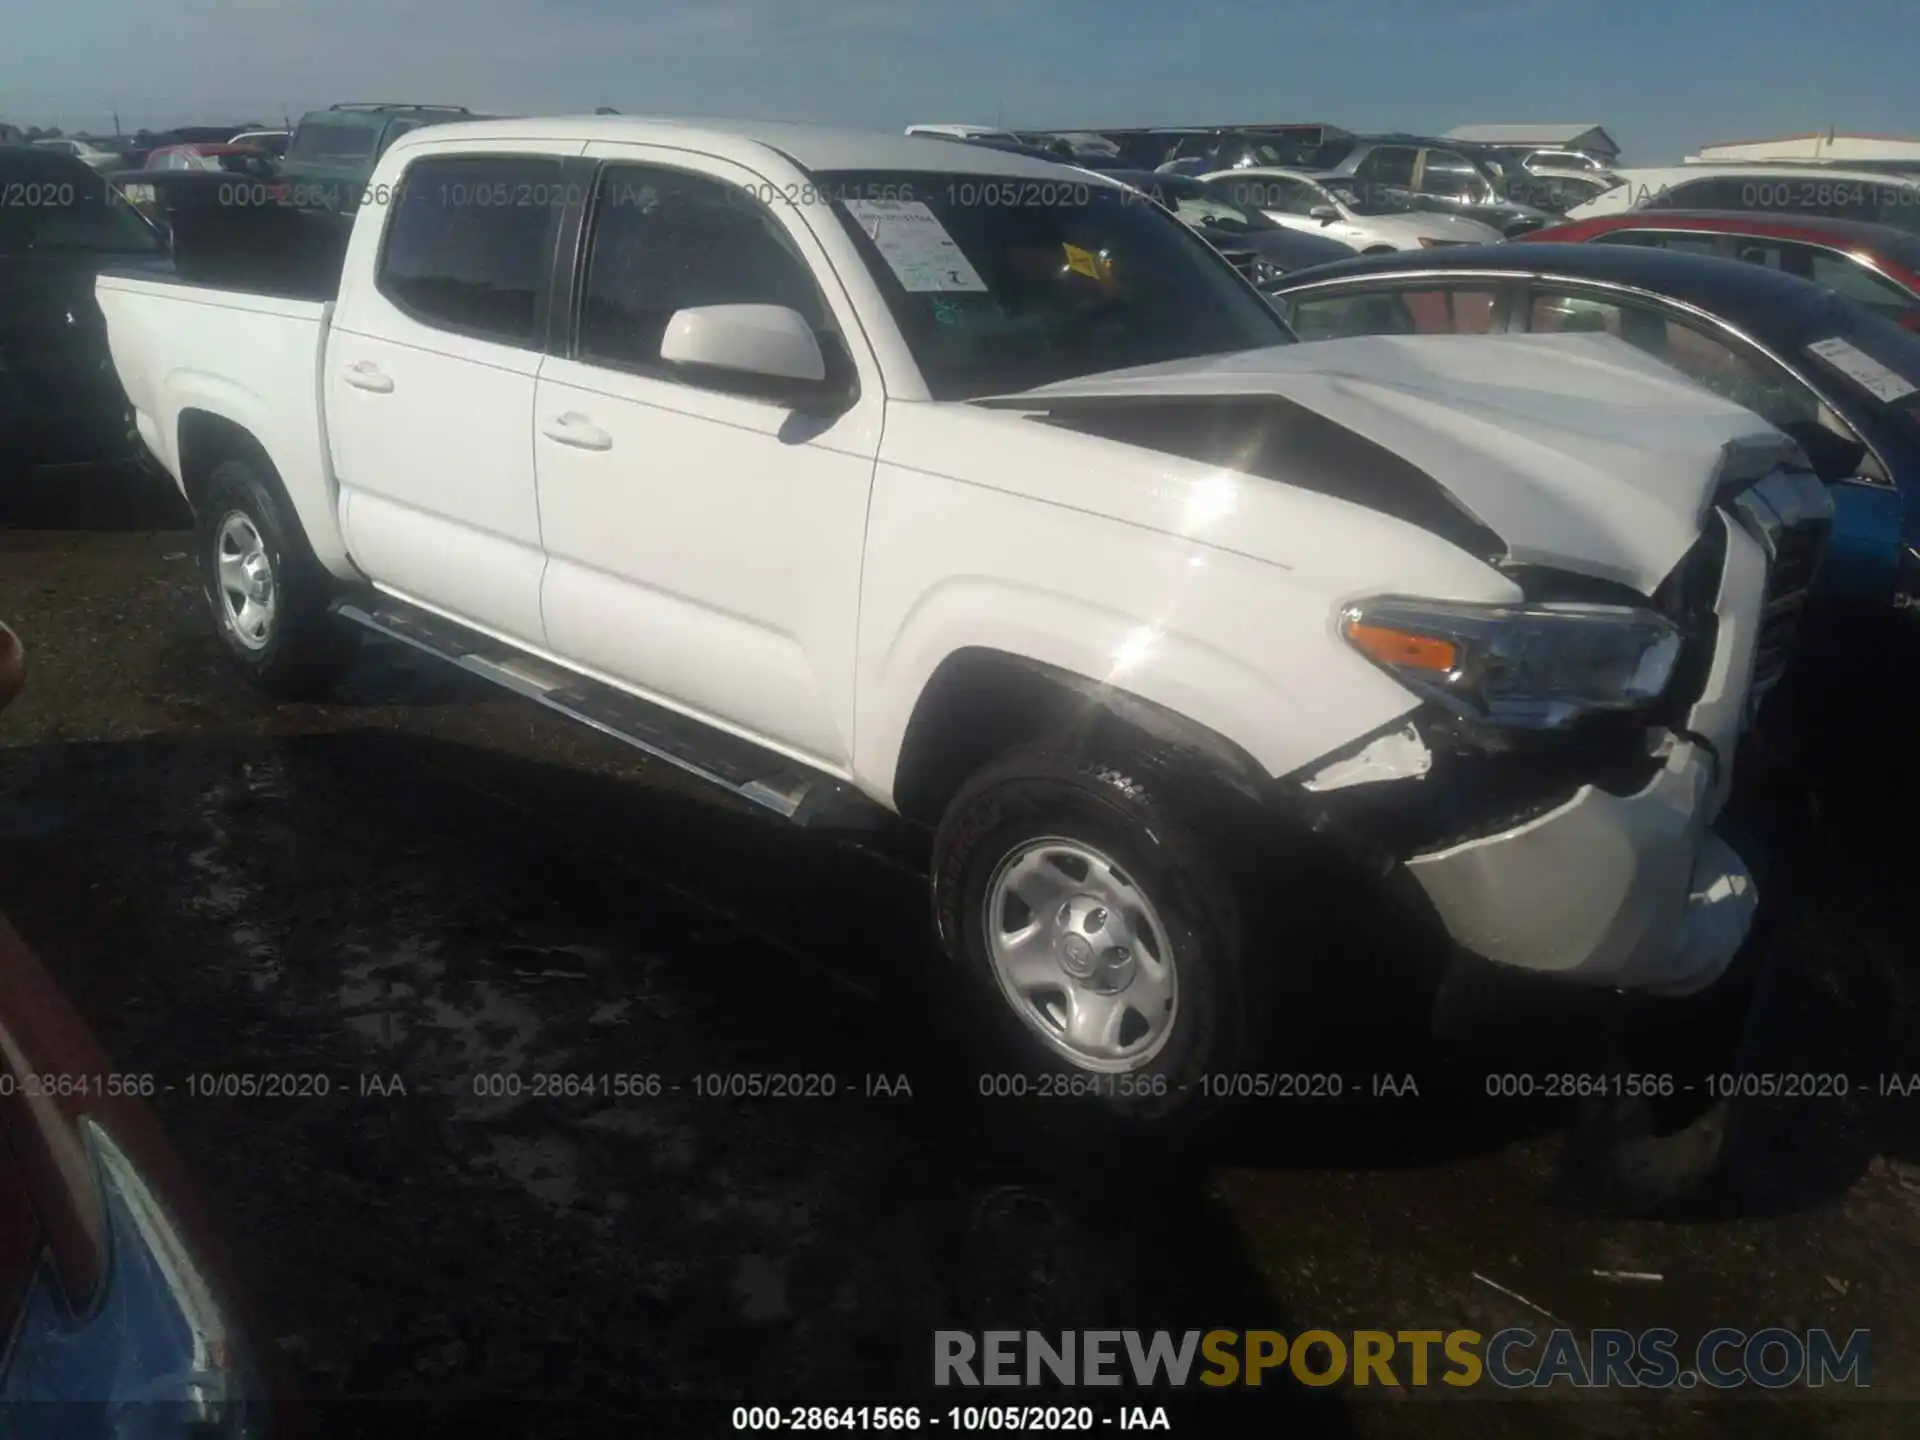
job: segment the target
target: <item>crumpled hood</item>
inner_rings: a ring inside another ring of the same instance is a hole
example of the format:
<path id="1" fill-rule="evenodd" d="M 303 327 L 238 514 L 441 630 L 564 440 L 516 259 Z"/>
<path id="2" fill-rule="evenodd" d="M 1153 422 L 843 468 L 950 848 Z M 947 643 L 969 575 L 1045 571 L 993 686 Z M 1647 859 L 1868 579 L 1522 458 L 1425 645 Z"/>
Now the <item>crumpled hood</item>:
<path id="1" fill-rule="evenodd" d="M 1553 566 L 1653 591 L 1697 539 L 1716 487 L 1737 472 L 1756 475 L 1798 451 L 1793 442 L 1751 412 L 1695 384 L 1650 356 L 1608 335 L 1380 336 L 1282 346 L 1110 372 L 976 402 L 1000 408 L 1064 409 L 1150 398 L 1158 401 L 1273 395 L 1364 436 L 1425 472 L 1504 542 L 1513 561 Z"/>

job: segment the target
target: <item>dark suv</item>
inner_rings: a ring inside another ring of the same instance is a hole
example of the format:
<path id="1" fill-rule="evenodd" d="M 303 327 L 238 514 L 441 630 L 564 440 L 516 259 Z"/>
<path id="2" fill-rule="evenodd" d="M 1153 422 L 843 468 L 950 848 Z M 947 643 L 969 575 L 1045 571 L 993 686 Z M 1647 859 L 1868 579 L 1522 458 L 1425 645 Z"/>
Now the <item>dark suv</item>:
<path id="1" fill-rule="evenodd" d="M 167 266 L 167 246 L 157 231 L 98 174 L 73 156 L 30 146 L 0 146 L 0 284 L 0 491 L 38 466 L 117 460 L 140 454 L 132 439 L 130 412 L 111 360 L 104 323 L 94 298 L 94 278 L 104 267 Z"/>
<path id="2" fill-rule="evenodd" d="M 377 103 L 348 103 L 305 114 L 292 133 L 278 178 L 286 186 L 288 203 L 301 209 L 327 209 L 348 215 L 358 208 L 373 170 L 385 149 L 406 132 L 425 126 L 479 118 L 464 107 Z"/>

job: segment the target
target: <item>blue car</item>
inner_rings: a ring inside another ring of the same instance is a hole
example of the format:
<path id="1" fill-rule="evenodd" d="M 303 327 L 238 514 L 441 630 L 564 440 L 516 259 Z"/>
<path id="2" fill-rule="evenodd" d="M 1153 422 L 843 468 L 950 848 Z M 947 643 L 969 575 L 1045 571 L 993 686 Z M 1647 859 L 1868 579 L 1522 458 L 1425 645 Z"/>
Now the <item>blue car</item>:
<path id="1" fill-rule="evenodd" d="M 1835 527 L 1816 593 L 1920 614 L 1920 337 L 1813 282 L 1737 261 L 1638 247 L 1519 242 L 1367 257 L 1289 274 L 1263 287 L 1303 340 L 1377 334 L 1605 331 L 1659 357 L 1705 385 L 1750 408 L 1798 440 L 1835 500 Z"/>

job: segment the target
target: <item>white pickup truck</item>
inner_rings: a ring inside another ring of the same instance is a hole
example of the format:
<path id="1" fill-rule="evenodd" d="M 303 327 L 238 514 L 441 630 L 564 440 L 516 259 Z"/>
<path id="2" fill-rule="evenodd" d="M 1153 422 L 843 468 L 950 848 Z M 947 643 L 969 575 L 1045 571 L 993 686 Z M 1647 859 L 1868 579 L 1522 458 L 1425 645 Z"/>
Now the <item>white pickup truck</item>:
<path id="1" fill-rule="evenodd" d="M 235 664 L 274 694 L 312 695 L 343 671 L 362 626 L 437 653 L 795 821 L 830 824 L 864 803 L 933 828 L 932 904 L 940 941 L 1031 1061 L 1084 1077 L 1129 1117 L 1168 1117 L 1247 1064 L 1268 1035 L 1270 978 L 1320 964 L 1301 867 L 1331 859 L 1446 951 L 1610 991 L 1687 995 L 1715 982 L 1747 933 L 1755 897 L 1743 863 L 1712 829 L 1752 707 L 1785 663 L 1800 599 L 1827 533 L 1829 504 L 1788 440 L 1608 337 L 1375 338 L 1304 345 L 1224 259 L 1154 204 L 1097 176 L 979 147 L 770 124 L 729 127 L 599 116 L 451 124 L 408 135 L 379 164 L 329 302 L 108 274 L 97 293 L 140 433 L 192 504 L 212 621 Z"/>

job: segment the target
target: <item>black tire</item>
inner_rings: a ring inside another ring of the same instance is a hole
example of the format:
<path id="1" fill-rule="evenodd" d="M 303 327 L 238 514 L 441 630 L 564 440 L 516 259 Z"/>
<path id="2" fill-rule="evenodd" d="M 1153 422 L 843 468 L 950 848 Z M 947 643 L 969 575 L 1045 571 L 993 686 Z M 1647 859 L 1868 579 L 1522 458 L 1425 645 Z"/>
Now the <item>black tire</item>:
<path id="1" fill-rule="evenodd" d="M 333 582 L 313 556 L 289 508 L 252 461 L 236 458 L 220 462 L 212 471 L 205 494 L 196 508 L 196 552 L 214 629 L 224 654 L 251 686 L 277 699 L 306 700 L 323 697 L 351 667 L 358 653 L 358 634 L 328 614 Z M 260 539 L 271 582 L 272 618 L 252 644 L 243 638 L 227 605 L 219 576 L 219 560 L 230 521 L 241 516 Z"/>
<path id="2" fill-rule="evenodd" d="M 947 808 L 934 840 L 933 903 L 942 948 L 957 965 L 979 1022 L 972 1036 L 982 1061 L 982 1086 L 1005 1074 L 1015 1099 L 1032 1098 L 1036 1115 L 1104 1115 L 1103 1126 L 1170 1139 L 1193 1137 L 1205 1115 L 1203 1077 L 1244 1067 L 1258 1042 L 1267 1008 L 1249 962 L 1245 888 L 1221 857 L 1229 852 L 1212 824 L 1168 801 L 1175 789 L 1190 800 L 1201 788 L 1138 756 L 1102 757 L 1037 745 L 1012 752 L 971 777 Z M 1056 1051 L 1017 1011 L 998 981 L 985 934 L 988 886 L 1001 862 L 1042 837 L 1057 837 L 1087 845 L 1113 862 L 1149 901 L 1172 952 L 1175 992 L 1170 1029 L 1159 1050 L 1137 1068 L 1116 1074 L 1095 1072 Z M 1053 1103 L 1062 1086 L 1081 1103 Z"/>

